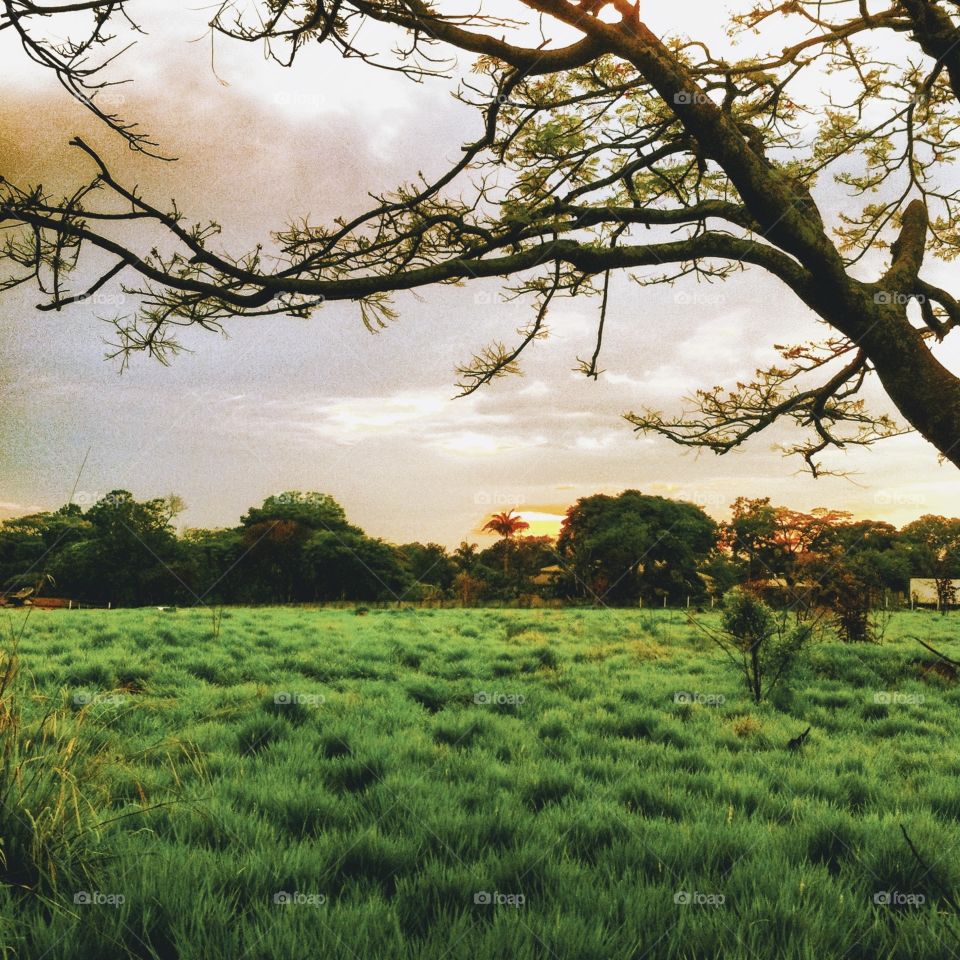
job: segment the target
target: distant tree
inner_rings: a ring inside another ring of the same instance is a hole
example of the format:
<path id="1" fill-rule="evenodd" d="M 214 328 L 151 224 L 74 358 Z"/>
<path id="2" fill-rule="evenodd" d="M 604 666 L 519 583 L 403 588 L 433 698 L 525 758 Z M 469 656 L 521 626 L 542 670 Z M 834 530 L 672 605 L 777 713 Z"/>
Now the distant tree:
<path id="1" fill-rule="evenodd" d="M 912 575 L 931 578 L 935 581 L 940 611 L 944 613 L 957 602 L 952 581 L 960 577 L 960 519 L 933 515 L 925 515 L 902 528 L 901 537 L 908 551 L 913 569 Z"/>
<path id="2" fill-rule="evenodd" d="M 241 531 L 235 528 L 211 529 L 188 528 L 184 530 L 180 540 L 184 569 L 184 579 L 192 593 L 206 602 L 226 603 L 246 599 L 243 590 L 243 577 L 236 572 L 242 570 L 241 562 L 244 554 L 243 537 Z"/>
<path id="3" fill-rule="evenodd" d="M 571 568 L 576 580 L 578 596 L 615 603 L 632 603 L 642 596 L 651 601 L 664 597 L 675 603 L 689 596 L 700 596 L 706 591 L 699 569 L 716 545 L 716 524 L 697 505 L 643 494 L 635 490 L 627 490 L 618 496 L 598 495 L 579 499 L 567 512 L 556 548 Z"/>
<path id="4" fill-rule="evenodd" d="M 259 598 L 264 600 L 273 599 L 285 602 L 306 599 L 310 588 L 307 583 L 307 573 L 303 560 L 303 547 L 314 532 L 311 527 L 292 519 L 273 518 L 262 520 L 244 527 L 242 538 L 244 550 L 244 563 L 248 573 L 252 567 Z"/>
<path id="5" fill-rule="evenodd" d="M 509 545 L 517 534 L 529 528 L 529 524 L 518 515 L 509 511 L 495 514 L 483 525 L 483 530 L 495 533 L 501 537 L 503 542 L 503 571 L 506 576 L 508 571 L 510 554 Z"/>
<path id="6" fill-rule="evenodd" d="M 303 549 L 308 540 L 318 531 L 340 535 L 360 532 L 348 523 L 345 512 L 332 496 L 315 492 L 288 491 L 267 498 L 260 507 L 251 508 L 242 518 L 240 527 L 244 552 L 242 572 L 252 599 L 290 602 L 312 598 L 315 592 L 311 579 L 313 575 L 304 562 Z"/>
<path id="7" fill-rule="evenodd" d="M 795 585 L 798 561 L 804 556 L 823 552 L 830 549 L 835 542 L 838 525 L 850 519 L 849 513 L 821 508 L 816 508 L 809 513 L 794 510 L 782 506 L 774 508 L 774 519 L 775 525 L 774 544 L 780 555 L 782 572 L 791 588 Z"/>
<path id="8" fill-rule="evenodd" d="M 474 603 L 482 597 L 486 584 L 484 580 L 465 569 L 461 569 L 454 578 L 453 589 L 455 595 L 462 606 L 468 606 Z"/>
<path id="9" fill-rule="evenodd" d="M 267 497 L 260 507 L 250 508 L 241 521 L 242 527 L 250 527 L 258 523 L 279 520 L 293 521 L 312 530 L 329 530 L 346 529 L 349 525 L 343 508 L 331 495 L 314 492 L 287 491 L 283 493 Z"/>
<path id="10" fill-rule="evenodd" d="M 889 591 L 897 593 L 907 591 L 911 574 L 911 560 L 909 550 L 901 535 L 892 524 L 879 521 L 864 520 L 837 525 L 834 532 L 836 543 L 847 560 L 858 567 L 867 581 L 879 592 Z"/>
<path id="11" fill-rule="evenodd" d="M 769 498 L 751 499 L 740 497 L 731 505 L 732 519 L 722 526 L 722 540 L 742 568 L 744 581 L 760 581 L 783 578 L 786 582 L 788 592 L 792 595 L 798 578 L 799 567 L 805 557 L 824 551 L 835 541 L 838 525 L 848 520 L 850 514 L 819 507 L 808 513 L 772 505 Z"/>
<path id="12" fill-rule="evenodd" d="M 900 536 L 896 527 L 888 522 L 867 519 L 839 524 L 834 531 L 835 538 L 845 549 L 854 551 L 873 550 L 884 552 L 895 550 L 900 546 Z"/>
<path id="13" fill-rule="evenodd" d="M 514 599 L 521 594 L 535 593 L 533 581 L 543 567 L 557 561 L 556 549 L 552 538 L 545 536 L 510 537 L 502 538 L 480 554 L 481 564 L 491 572 L 486 574 L 489 590 L 501 599 Z"/>
<path id="14" fill-rule="evenodd" d="M 401 561 L 401 556 L 395 548 L 381 540 L 370 538 L 358 530 L 338 531 L 319 531 L 312 534 L 304 547 L 304 562 L 314 600 L 396 600 L 409 591 L 411 580 Z"/>
<path id="15" fill-rule="evenodd" d="M 520 582 L 528 581 L 537 575 L 543 567 L 557 562 L 557 555 L 553 538 L 543 535 L 516 538 L 513 542 L 513 554 L 512 561 L 513 573 Z"/>
<path id="16" fill-rule="evenodd" d="M 777 576 L 782 555 L 775 543 L 776 531 L 776 509 L 770 504 L 770 498 L 752 499 L 739 496 L 731 506 L 732 514 L 731 520 L 721 526 L 722 540 L 734 559 L 742 568 L 742 580 L 755 581 Z"/>
<path id="17" fill-rule="evenodd" d="M 90 526 L 86 539 L 76 541 L 56 557 L 55 574 L 59 589 L 71 596 L 81 596 L 93 602 L 132 605 L 165 600 L 180 586 L 173 568 L 178 558 L 178 545 L 170 521 L 169 505 L 163 497 L 139 502 L 128 491 L 116 490 L 107 494 L 87 510 L 84 519 Z"/>
<path id="18" fill-rule="evenodd" d="M 475 567 L 479 560 L 479 549 L 477 544 L 464 541 L 462 541 L 454 551 L 452 557 L 458 569 L 462 571 L 469 572 Z"/>
<path id="19" fill-rule="evenodd" d="M 89 537 L 92 529 L 91 523 L 83 518 L 82 510 L 77 504 L 70 504 L 54 512 L 40 513 L 6 520 L 0 523 L 0 590 L 5 589 L 12 580 L 47 573 L 53 575 L 57 565 L 57 557 L 70 546 Z"/>
<path id="20" fill-rule="evenodd" d="M 441 594 L 449 592 L 457 572 L 457 565 L 444 546 L 434 543 L 423 544 L 418 542 L 412 542 L 398 547 L 398 557 L 413 583 L 436 587 Z"/>
<path id="21" fill-rule="evenodd" d="M 701 577 L 705 581 L 707 593 L 715 600 L 723 596 L 738 585 L 742 578 L 742 571 L 739 565 L 724 551 L 718 548 L 712 551 L 707 558 L 701 565 L 700 570 Z"/>

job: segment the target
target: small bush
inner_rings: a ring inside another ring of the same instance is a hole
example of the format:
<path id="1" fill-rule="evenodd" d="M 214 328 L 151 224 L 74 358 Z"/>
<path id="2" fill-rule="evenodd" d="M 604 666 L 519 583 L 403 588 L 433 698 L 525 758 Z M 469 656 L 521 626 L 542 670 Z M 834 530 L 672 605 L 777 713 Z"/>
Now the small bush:
<path id="1" fill-rule="evenodd" d="M 794 668 L 803 649 L 812 638 L 814 629 L 808 624 L 790 624 L 787 613 L 776 615 L 767 604 L 751 593 L 740 589 L 732 591 L 725 599 L 722 620 L 723 635 L 709 634 L 741 672 L 755 702 L 760 703 Z"/>

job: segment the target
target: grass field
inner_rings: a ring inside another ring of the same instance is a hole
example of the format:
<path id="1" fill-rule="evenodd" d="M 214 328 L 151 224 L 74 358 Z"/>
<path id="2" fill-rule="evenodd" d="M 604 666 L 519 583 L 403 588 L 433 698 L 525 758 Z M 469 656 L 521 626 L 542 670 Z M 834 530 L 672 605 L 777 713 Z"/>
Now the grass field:
<path id="1" fill-rule="evenodd" d="M 863 958 L 960 957 L 960 925 L 941 898 L 960 888 L 960 692 L 909 633 L 957 653 L 958 621 L 925 613 L 897 615 L 882 646 L 817 643 L 793 682 L 758 708 L 717 649 L 676 612 L 439 610 L 345 611 L 229 608 L 216 638 L 210 616 L 197 610 L 32 613 L 18 648 L 34 714 L 62 707 L 61 732 L 97 746 L 82 789 L 106 824 L 82 890 L 69 868 L 41 895 L 0 885 L 0 940 L 9 955 L 35 960 L 130 957 L 247 960 L 306 957 L 634 960 L 641 958 Z M 787 751 L 784 744 L 809 724 L 813 730 L 803 751 Z M 899 826 L 904 825 L 926 865 L 911 854 Z M 25 614 L 18 610 L 6 626 L 17 632 Z"/>

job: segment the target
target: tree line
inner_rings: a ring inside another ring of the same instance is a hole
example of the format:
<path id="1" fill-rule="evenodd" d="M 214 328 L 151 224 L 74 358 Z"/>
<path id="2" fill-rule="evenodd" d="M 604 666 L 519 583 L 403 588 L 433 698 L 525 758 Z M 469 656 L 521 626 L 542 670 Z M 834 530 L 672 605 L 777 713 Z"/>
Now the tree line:
<path id="1" fill-rule="evenodd" d="M 484 528 L 500 538 L 485 550 L 465 539 L 454 551 L 434 542 L 389 543 L 350 523 L 342 506 L 325 493 L 291 491 L 272 496 L 246 512 L 236 526 L 217 529 L 188 528 L 178 535 L 173 522 L 185 505 L 175 496 L 138 501 L 131 493 L 117 489 L 85 510 L 77 504 L 0 522 L 0 586 L 5 597 L 30 588 L 83 603 L 122 606 L 156 604 L 384 601 L 534 602 L 537 598 L 621 606 L 703 603 L 743 584 L 787 604 L 825 603 L 849 614 L 854 633 L 865 609 L 905 596 L 911 576 L 935 579 L 945 609 L 953 603 L 952 580 L 960 577 L 960 519 L 926 515 L 899 529 L 884 521 L 854 520 L 848 513 L 819 509 L 806 513 L 771 504 L 769 499 L 738 498 L 732 505 L 730 520 L 718 524 L 696 504 L 631 491 L 582 497 L 568 510 L 558 537 L 529 536 L 527 524 L 513 511 L 492 515 Z"/>

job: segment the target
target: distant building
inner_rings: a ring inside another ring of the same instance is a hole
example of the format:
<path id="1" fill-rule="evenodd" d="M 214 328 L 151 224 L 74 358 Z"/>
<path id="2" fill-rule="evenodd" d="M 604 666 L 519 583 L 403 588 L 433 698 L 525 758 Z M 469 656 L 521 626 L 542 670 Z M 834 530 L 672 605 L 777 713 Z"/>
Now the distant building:
<path id="1" fill-rule="evenodd" d="M 933 578 L 911 578 L 909 590 L 913 602 L 919 604 L 937 606 L 938 602 L 937 581 Z M 956 596 L 960 599 L 960 578 L 951 580 Z"/>
<path id="2" fill-rule="evenodd" d="M 532 582 L 539 586 L 552 585 L 566 573 L 565 568 L 560 565 L 552 565 L 541 568 L 538 574 L 532 578 Z"/>

